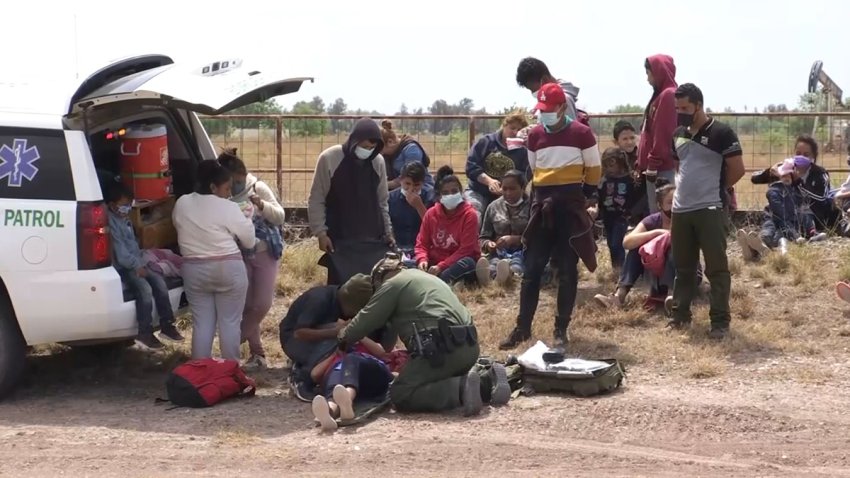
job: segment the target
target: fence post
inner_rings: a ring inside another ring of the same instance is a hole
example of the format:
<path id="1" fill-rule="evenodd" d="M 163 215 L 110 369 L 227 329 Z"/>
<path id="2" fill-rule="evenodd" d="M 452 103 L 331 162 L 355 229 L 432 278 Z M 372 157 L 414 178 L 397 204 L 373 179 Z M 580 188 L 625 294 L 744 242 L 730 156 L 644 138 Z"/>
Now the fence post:
<path id="1" fill-rule="evenodd" d="M 276 177 L 278 200 L 284 203 L 283 190 L 283 172 L 282 149 L 283 135 L 282 120 L 280 116 L 275 117 L 275 136 L 276 150 L 275 159 Z"/>
<path id="2" fill-rule="evenodd" d="M 475 125 L 475 118 L 470 115 L 468 125 L 468 147 L 470 148 L 473 146 L 476 134 Z"/>

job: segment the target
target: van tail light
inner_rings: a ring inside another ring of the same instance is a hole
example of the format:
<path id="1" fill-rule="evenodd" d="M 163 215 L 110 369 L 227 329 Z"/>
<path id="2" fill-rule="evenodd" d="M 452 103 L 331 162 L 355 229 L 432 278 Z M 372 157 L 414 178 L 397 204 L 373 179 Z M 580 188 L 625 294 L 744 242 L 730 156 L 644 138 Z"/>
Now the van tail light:
<path id="1" fill-rule="evenodd" d="M 108 212 L 106 206 L 103 202 L 84 203 L 78 203 L 77 216 L 78 270 L 91 270 L 112 266 L 110 237 L 108 227 Z"/>

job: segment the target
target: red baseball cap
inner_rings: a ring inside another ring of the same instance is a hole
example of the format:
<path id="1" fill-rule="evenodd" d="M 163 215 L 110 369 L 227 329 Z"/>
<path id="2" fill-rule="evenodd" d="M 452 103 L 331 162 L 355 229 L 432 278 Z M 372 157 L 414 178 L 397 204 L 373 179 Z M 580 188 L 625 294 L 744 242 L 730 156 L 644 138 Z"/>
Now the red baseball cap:
<path id="1" fill-rule="evenodd" d="M 559 107 L 567 102 L 566 96 L 561 86 L 556 83 L 547 83 L 541 87 L 537 94 L 538 102 L 535 109 L 544 112 L 555 112 Z"/>

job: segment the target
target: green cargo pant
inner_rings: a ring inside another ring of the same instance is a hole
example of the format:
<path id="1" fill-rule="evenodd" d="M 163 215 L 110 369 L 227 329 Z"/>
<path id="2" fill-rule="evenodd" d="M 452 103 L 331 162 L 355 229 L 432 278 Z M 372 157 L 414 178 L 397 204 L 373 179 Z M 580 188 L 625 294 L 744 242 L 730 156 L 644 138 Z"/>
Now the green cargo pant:
<path id="1" fill-rule="evenodd" d="M 460 396 L 460 387 L 461 381 L 476 362 L 479 356 L 479 345 L 457 347 L 452 353 L 446 355 L 444 365 L 439 368 L 433 368 L 426 359 L 420 357 L 412 358 L 405 366 L 390 388 L 390 401 L 398 412 L 436 412 L 455 409 L 461 405 Z"/>
<path id="2" fill-rule="evenodd" d="M 696 273 L 702 251 L 705 261 L 705 276 L 710 282 L 710 319 L 712 327 L 728 327 L 731 318 L 729 302 L 730 298 L 731 280 L 726 253 L 727 243 L 728 222 L 724 210 L 719 208 L 672 214 L 671 239 L 676 272 L 673 290 L 673 299 L 674 303 L 673 320 L 680 322 L 688 322 L 692 320 L 691 303 L 697 292 Z"/>

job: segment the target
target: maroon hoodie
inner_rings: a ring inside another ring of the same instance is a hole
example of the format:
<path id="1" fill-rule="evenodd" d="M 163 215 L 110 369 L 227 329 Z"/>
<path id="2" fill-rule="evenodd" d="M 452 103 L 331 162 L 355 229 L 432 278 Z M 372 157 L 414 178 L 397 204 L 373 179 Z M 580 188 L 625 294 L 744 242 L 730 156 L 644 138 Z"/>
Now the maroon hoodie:
<path id="1" fill-rule="evenodd" d="M 645 112 L 638 151 L 637 169 L 641 171 L 651 170 L 658 171 L 665 171 L 674 170 L 675 166 L 672 156 L 672 142 L 673 134 L 677 126 L 677 115 L 674 96 L 677 86 L 675 79 L 676 68 L 672 57 L 660 54 L 651 56 L 647 60 L 654 79 L 657 84 L 654 88 L 654 92 Z"/>

